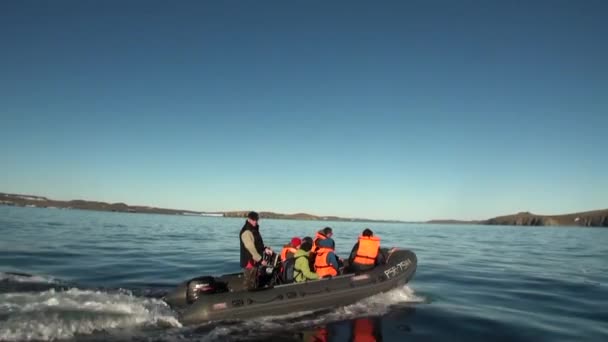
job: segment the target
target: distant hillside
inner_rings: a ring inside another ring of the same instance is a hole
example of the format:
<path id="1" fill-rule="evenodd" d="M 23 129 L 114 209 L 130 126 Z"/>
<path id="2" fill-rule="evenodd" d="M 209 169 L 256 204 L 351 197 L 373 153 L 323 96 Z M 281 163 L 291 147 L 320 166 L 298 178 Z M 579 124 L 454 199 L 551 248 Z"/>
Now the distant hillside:
<path id="1" fill-rule="evenodd" d="M 600 210 L 576 213 L 560 215 L 539 215 L 528 212 L 522 212 L 515 214 L 502 216 L 480 221 L 439 220 L 431 220 L 426 223 L 449 224 L 470 224 L 493 225 L 535 226 L 570 226 L 593 227 L 608 227 L 608 209 Z"/>
<path id="2" fill-rule="evenodd" d="M 272 212 L 262 211 L 259 214 L 261 218 L 272 219 L 285 219 L 302 220 L 325 221 L 339 221 L 362 222 L 399 222 L 401 221 L 387 220 L 377 220 L 358 218 L 345 218 L 334 216 L 318 216 L 306 213 L 286 214 Z M 221 213 L 226 217 L 246 217 L 248 211 L 229 211 Z"/>
<path id="3" fill-rule="evenodd" d="M 426 223 L 437 224 L 478 224 L 481 222 L 479 221 L 467 221 L 463 220 L 443 219 L 437 219 L 435 220 L 431 220 L 426 222 Z"/>
<path id="4" fill-rule="evenodd" d="M 560 215 L 539 215 L 528 212 L 523 212 L 516 214 L 497 217 L 484 221 L 483 224 L 492 225 L 544 226 L 572 226 L 595 227 L 608 227 L 608 209 L 600 210 Z"/>
<path id="5" fill-rule="evenodd" d="M 12 194 L 0 193 L 0 205 L 22 206 L 48 208 L 71 209 L 76 209 L 102 211 L 119 212 L 144 213 L 167 214 L 177 215 L 186 214 L 202 214 L 204 213 L 185 210 L 179 210 L 159 208 L 144 206 L 131 206 L 124 203 L 109 203 L 96 201 L 78 200 L 62 201 L 49 199 L 44 197 L 29 195 Z"/>
<path id="6" fill-rule="evenodd" d="M 283 214 L 263 211 L 259 213 L 262 218 L 281 219 L 287 219 L 310 220 L 319 220 L 323 218 L 317 216 L 303 213 L 291 214 Z M 225 217 L 245 217 L 249 211 L 231 211 L 229 212 L 223 212 Z"/>
<path id="7" fill-rule="evenodd" d="M 246 217 L 248 211 L 208 212 L 202 212 L 186 210 L 168 209 L 145 206 L 133 206 L 122 203 L 110 203 L 94 201 L 80 200 L 62 201 L 54 200 L 39 196 L 14 194 L 0 193 L 0 205 L 37 207 L 46 208 L 75 209 L 116 212 L 143 213 L 178 215 L 238 217 L 242 218 Z M 377 222 L 399 222 L 397 221 L 386 221 L 355 218 L 344 218 L 333 216 L 317 216 L 305 213 L 289 214 L 284 214 L 261 211 L 260 216 L 266 219 L 318 220 L 325 221 Z"/>

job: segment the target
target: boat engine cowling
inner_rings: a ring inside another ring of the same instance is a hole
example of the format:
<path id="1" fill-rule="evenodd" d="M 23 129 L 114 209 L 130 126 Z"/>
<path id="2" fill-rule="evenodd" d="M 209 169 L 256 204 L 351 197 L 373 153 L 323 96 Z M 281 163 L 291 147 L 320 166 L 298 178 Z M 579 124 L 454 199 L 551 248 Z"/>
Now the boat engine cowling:
<path id="1" fill-rule="evenodd" d="M 219 292 L 224 292 L 223 289 L 225 286 L 225 284 L 216 281 L 214 277 L 210 276 L 205 276 L 196 278 L 189 281 L 187 286 L 186 299 L 188 303 L 192 303 L 198 300 L 201 296 L 218 293 Z"/>

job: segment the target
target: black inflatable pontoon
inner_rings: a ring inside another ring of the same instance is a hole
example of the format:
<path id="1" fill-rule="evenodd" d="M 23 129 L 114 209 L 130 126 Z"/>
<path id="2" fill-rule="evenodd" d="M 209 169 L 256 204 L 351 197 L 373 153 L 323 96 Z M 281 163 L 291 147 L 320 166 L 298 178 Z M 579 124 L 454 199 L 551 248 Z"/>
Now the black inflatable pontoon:
<path id="1" fill-rule="evenodd" d="M 385 252 L 387 256 L 386 264 L 378 266 L 372 270 L 361 274 L 346 274 L 331 278 L 307 282 L 275 285 L 248 292 L 243 287 L 242 273 L 211 277 L 207 276 L 194 278 L 179 285 L 177 289 L 165 296 L 164 300 L 173 308 L 180 313 L 180 321 L 184 324 L 195 324 L 211 320 L 244 319 L 253 317 L 283 315 L 296 312 L 326 309 L 352 304 L 364 298 L 404 285 L 413 277 L 417 266 L 417 256 L 410 250 L 394 249 Z"/>

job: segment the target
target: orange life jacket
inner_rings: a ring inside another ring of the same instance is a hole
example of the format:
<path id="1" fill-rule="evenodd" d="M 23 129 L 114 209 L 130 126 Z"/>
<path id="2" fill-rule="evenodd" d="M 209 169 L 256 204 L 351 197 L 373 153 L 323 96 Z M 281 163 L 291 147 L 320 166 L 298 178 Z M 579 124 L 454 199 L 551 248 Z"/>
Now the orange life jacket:
<path id="1" fill-rule="evenodd" d="M 327 256 L 329 252 L 333 252 L 333 249 L 325 247 L 320 247 L 317 252 L 314 265 L 315 271 L 320 278 L 330 275 L 333 276 L 337 276 L 337 271 L 332 265 L 327 263 Z"/>
<path id="2" fill-rule="evenodd" d="M 287 259 L 287 255 L 288 253 L 292 253 L 294 256 L 296 252 L 298 250 L 290 245 L 285 245 L 282 250 L 280 254 L 281 260 L 283 262 Z"/>
<path id="3" fill-rule="evenodd" d="M 324 240 L 328 237 L 319 232 L 317 232 L 315 237 L 313 241 L 313 245 L 311 251 L 314 253 L 316 253 L 318 248 L 317 243 L 320 240 Z"/>
<path id="4" fill-rule="evenodd" d="M 373 322 L 369 319 L 358 319 L 354 321 L 353 342 L 373 342 L 378 341 L 374 335 L 374 327 Z"/>
<path id="5" fill-rule="evenodd" d="M 371 265 L 375 264 L 375 261 L 378 254 L 378 250 L 380 246 L 380 238 L 373 236 L 372 237 L 360 236 L 358 240 L 359 244 L 357 252 L 353 262 L 357 264 L 366 265 Z"/>

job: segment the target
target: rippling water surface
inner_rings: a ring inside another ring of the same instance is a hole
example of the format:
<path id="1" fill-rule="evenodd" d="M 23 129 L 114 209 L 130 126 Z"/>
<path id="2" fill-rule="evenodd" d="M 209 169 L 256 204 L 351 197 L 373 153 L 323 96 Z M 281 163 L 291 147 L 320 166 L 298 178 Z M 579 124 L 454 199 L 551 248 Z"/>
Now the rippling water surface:
<path id="1" fill-rule="evenodd" d="M 179 282 L 197 275 L 226 273 L 238 270 L 238 236 L 243 220 L 238 219 L 111 213 L 71 210 L 0 207 L 0 340 L 159 341 L 273 340 L 304 341 L 349 341 L 353 339 L 387 341 L 470 340 L 489 341 L 608 341 L 608 229 L 580 228 L 454 226 L 429 225 L 262 220 L 261 230 L 267 244 L 277 249 L 294 235 L 311 235 L 326 224 L 334 228 L 338 254 L 346 257 L 361 230 L 369 225 L 381 238 L 385 247 L 398 246 L 413 250 L 418 255 L 418 271 L 408 286 L 375 296 L 350 306 L 314 313 L 296 313 L 288 317 L 258 317 L 248 321 L 216 322 L 193 327 L 182 327 L 176 314 L 158 298 Z M 34 274 L 33 278 L 12 273 Z"/>

